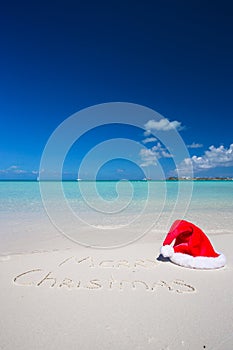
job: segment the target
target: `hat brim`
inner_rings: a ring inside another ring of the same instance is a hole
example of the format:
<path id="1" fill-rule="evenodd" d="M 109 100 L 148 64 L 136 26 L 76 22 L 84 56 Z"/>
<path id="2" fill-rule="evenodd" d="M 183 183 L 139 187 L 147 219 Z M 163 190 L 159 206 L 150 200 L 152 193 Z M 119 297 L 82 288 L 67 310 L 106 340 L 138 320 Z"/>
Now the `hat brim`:
<path id="1" fill-rule="evenodd" d="M 217 269 L 225 266 L 226 262 L 226 259 L 224 255 L 220 253 L 221 254 L 217 257 L 208 257 L 200 256 L 194 257 L 188 254 L 180 253 L 174 253 L 170 258 L 171 261 L 176 264 L 184 267 L 198 269 Z"/>

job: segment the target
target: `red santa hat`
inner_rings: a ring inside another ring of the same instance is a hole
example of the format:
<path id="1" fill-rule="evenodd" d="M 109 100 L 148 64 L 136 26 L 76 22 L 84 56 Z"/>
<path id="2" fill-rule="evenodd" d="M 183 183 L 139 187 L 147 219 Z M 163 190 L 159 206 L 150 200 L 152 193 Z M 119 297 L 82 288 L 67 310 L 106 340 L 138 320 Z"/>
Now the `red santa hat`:
<path id="1" fill-rule="evenodd" d="M 169 232 L 166 237 L 161 248 L 160 252 L 164 257 L 168 257 L 172 262 L 181 266 L 192 268 L 201 269 L 215 269 L 223 267 L 226 263 L 226 259 L 224 255 L 215 251 L 209 240 L 203 231 L 199 228 L 193 224 L 187 221 L 183 220 L 176 220 L 171 227 Z M 173 247 L 170 245 L 175 240 Z"/>

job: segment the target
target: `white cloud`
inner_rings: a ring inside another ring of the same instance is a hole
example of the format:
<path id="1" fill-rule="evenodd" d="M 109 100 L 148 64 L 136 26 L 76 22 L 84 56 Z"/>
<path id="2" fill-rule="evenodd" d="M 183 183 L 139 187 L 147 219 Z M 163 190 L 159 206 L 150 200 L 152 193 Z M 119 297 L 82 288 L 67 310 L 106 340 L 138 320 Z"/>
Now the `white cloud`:
<path id="1" fill-rule="evenodd" d="M 203 146 L 203 144 L 193 142 L 192 144 L 186 146 L 189 148 L 195 149 L 196 148 L 202 148 Z"/>
<path id="2" fill-rule="evenodd" d="M 146 136 L 150 134 L 154 131 L 168 131 L 176 129 L 180 130 L 182 129 L 181 122 L 174 120 L 176 121 L 170 121 L 166 118 L 163 118 L 158 121 L 154 120 L 149 120 L 144 126 L 146 130 L 145 134 Z"/>
<path id="3" fill-rule="evenodd" d="M 232 144 L 227 148 L 226 148 L 222 145 L 216 148 L 214 145 L 210 146 L 208 150 L 206 150 L 202 156 L 197 156 L 195 155 L 190 158 L 186 158 L 178 167 L 177 170 L 180 174 L 184 174 L 188 167 L 192 166 L 194 171 L 198 172 L 201 171 L 210 169 L 218 167 L 229 167 L 233 166 L 233 144 Z"/>
<path id="4" fill-rule="evenodd" d="M 13 172 L 13 173 L 18 174 L 23 174 L 27 173 L 27 171 L 22 169 L 15 169 Z"/>
<path id="5" fill-rule="evenodd" d="M 142 143 L 147 144 L 148 143 L 152 143 L 158 140 L 154 137 L 149 137 L 145 139 L 142 141 Z"/>
<path id="6" fill-rule="evenodd" d="M 152 149 L 141 149 L 140 154 L 139 154 L 141 158 L 142 162 L 140 165 L 143 167 L 145 167 L 151 165 L 155 165 L 157 162 L 158 157 L 157 156 L 156 152 L 152 151 Z"/>
<path id="7" fill-rule="evenodd" d="M 141 158 L 142 162 L 140 165 L 143 167 L 146 167 L 151 165 L 155 165 L 157 164 L 157 160 L 161 158 L 170 158 L 173 156 L 161 145 L 162 144 L 158 142 L 157 145 L 156 145 L 149 149 L 145 148 L 141 149 L 139 154 Z"/>
<path id="8" fill-rule="evenodd" d="M 16 165 L 13 165 L 5 169 L 0 169 L 0 173 L 3 174 L 23 174 L 27 173 L 27 171 L 23 169 L 20 169 L 20 167 Z"/>
<path id="9" fill-rule="evenodd" d="M 119 168 L 118 168 L 117 171 L 117 173 L 122 173 L 126 170 Z"/>

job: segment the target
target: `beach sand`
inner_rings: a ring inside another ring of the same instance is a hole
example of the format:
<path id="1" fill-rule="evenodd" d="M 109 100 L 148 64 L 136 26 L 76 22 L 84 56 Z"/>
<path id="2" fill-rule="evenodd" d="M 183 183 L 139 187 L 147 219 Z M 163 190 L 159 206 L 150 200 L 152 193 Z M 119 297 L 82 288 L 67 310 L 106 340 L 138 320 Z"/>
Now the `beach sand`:
<path id="1" fill-rule="evenodd" d="M 0 256 L 0 265 L 1 287 L 0 291 L 1 309 L 0 328 L 1 332 L 0 349 L 12 350 L 29 349 L 83 349 L 119 349 L 151 349 L 155 350 L 190 349 L 218 349 L 231 350 L 233 342 L 233 302 L 232 283 L 233 261 L 231 250 L 233 243 L 233 234 L 217 234 L 209 237 L 216 249 L 224 253 L 227 259 L 227 266 L 221 269 L 209 271 L 189 269 L 177 266 L 169 262 L 157 261 L 161 242 L 148 235 L 136 242 L 118 249 L 93 249 L 74 244 L 65 239 L 58 249 L 42 250 L 18 254 Z"/>

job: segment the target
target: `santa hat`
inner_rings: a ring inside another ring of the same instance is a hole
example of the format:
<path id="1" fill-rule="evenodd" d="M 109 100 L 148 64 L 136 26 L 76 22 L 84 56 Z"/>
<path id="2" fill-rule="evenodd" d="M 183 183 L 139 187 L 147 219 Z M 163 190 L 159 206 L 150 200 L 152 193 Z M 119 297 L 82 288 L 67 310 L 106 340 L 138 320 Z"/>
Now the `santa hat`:
<path id="1" fill-rule="evenodd" d="M 174 263 L 186 267 L 200 269 L 215 269 L 223 267 L 226 263 L 226 259 L 224 255 L 215 251 L 209 240 L 203 231 L 199 228 L 193 224 L 184 220 L 176 220 L 171 227 L 169 232 L 166 237 L 161 248 L 161 255 L 170 259 Z M 175 240 L 173 247 L 170 244 Z"/>

